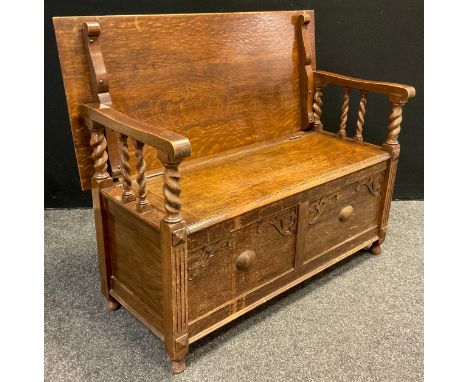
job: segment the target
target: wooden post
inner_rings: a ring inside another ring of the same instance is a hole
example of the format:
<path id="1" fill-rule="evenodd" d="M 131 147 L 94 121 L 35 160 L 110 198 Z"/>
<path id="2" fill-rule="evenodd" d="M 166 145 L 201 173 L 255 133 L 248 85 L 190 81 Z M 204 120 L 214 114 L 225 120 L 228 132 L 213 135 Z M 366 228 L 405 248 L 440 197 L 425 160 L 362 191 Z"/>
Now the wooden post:
<path id="1" fill-rule="evenodd" d="M 120 152 L 122 165 L 121 166 L 122 178 L 122 182 L 124 190 L 122 194 L 122 202 L 127 203 L 133 201 L 136 199 L 135 195 L 132 190 L 132 182 L 130 177 L 131 167 L 129 161 L 130 157 L 128 147 L 128 138 L 125 134 L 120 134 L 119 139 Z"/>
<path id="2" fill-rule="evenodd" d="M 180 183 L 179 163 L 164 163 L 165 170 L 163 175 L 164 179 L 163 193 L 165 199 L 164 206 L 166 214 L 163 220 L 169 223 L 176 223 L 182 220 L 180 213 L 181 204 L 180 199 L 181 188 L 180 187 Z"/>
<path id="3" fill-rule="evenodd" d="M 304 74 L 301 75 L 301 87 L 306 90 L 305 111 L 304 116 L 307 115 L 306 123 L 302 117 L 302 128 L 305 130 L 310 129 L 314 124 L 313 101 L 313 71 L 315 68 L 315 59 L 312 45 L 309 36 L 309 27 L 311 19 L 311 15 L 307 13 L 298 16 L 298 24 L 301 31 L 299 37 L 301 41 L 302 53 L 304 56 Z"/>
<path id="4" fill-rule="evenodd" d="M 180 161 L 173 160 L 163 152 L 158 152 L 158 156 L 165 168 L 163 177 L 164 181 L 163 189 L 164 205 L 166 213 L 161 224 L 161 244 L 163 279 L 164 333 L 165 349 L 170 359 L 172 373 L 181 373 L 185 368 L 184 358 L 188 351 L 188 318 L 187 285 L 188 281 L 187 268 L 187 237 L 186 224 L 182 219 L 180 212 L 181 205 L 180 196 L 181 190 L 179 182 L 180 178 L 179 167 Z"/>
<path id="5" fill-rule="evenodd" d="M 113 181 L 107 170 L 107 143 L 104 134 L 104 127 L 86 118 L 86 124 L 91 133 L 91 137 L 90 144 L 93 149 L 92 158 L 94 162 L 94 174 L 92 180 L 92 191 L 93 209 L 95 221 L 96 235 L 98 254 L 98 260 L 100 276 L 100 282 L 101 290 L 106 300 L 105 305 L 108 310 L 113 311 L 119 308 L 120 304 L 110 296 L 111 285 L 110 280 L 112 274 L 108 238 L 107 215 L 102 206 L 103 201 L 100 194 L 100 190 L 109 187 L 113 186 Z"/>
<path id="6" fill-rule="evenodd" d="M 322 98 L 323 96 L 323 88 L 317 86 L 315 89 L 313 101 L 313 105 L 314 125 L 314 131 L 319 131 L 323 130 L 323 125 L 321 121 L 322 110 L 323 102 Z"/>
<path id="7" fill-rule="evenodd" d="M 337 138 L 342 139 L 346 138 L 346 127 L 347 117 L 349 109 L 350 92 L 350 88 L 346 87 L 343 87 L 343 101 L 341 110 L 340 127 L 340 128 L 337 134 Z"/>
<path id="8" fill-rule="evenodd" d="M 188 337 L 187 269 L 187 239 L 186 226 L 185 222 L 173 223 L 169 223 L 165 221 L 161 221 L 161 240 L 163 295 L 163 307 L 164 342 L 165 350 L 171 362 L 171 371 L 174 373 L 181 373 L 185 368 L 185 363 L 184 358 L 188 351 L 189 344 Z"/>
<path id="9" fill-rule="evenodd" d="M 83 40 L 88 62 L 91 91 L 93 101 L 112 107 L 112 102 L 109 90 L 109 83 L 107 71 L 105 66 L 100 43 L 100 37 L 101 31 L 99 22 L 93 21 L 83 23 Z M 106 128 L 106 136 L 109 143 L 108 149 L 110 158 L 109 159 L 112 176 L 116 177 L 121 175 L 121 164 L 118 146 L 118 134 L 110 129 Z"/>
<path id="10" fill-rule="evenodd" d="M 356 133 L 354 137 L 354 141 L 359 143 L 363 141 L 363 134 L 362 136 L 363 127 L 365 120 L 366 109 L 367 99 L 367 91 L 361 90 L 360 95 L 360 101 L 358 114 L 358 118 L 356 124 Z"/>
<path id="11" fill-rule="evenodd" d="M 146 175 L 146 163 L 144 159 L 144 142 L 135 141 L 135 153 L 137 161 L 137 172 L 138 194 L 138 199 L 136 208 L 139 213 L 142 213 L 151 210 L 151 206 L 147 199 L 147 195 L 146 182 L 147 184 Z"/>
<path id="12" fill-rule="evenodd" d="M 392 107 L 392 111 L 389 117 L 388 134 L 386 141 L 381 147 L 390 154 L 389 165 L 383 183 L 383 197 L 381 211 L 379 219 L 379 240 L 372 245 L 371 252 L 377 255 L 381 253 L 380 245 L 384 242 L 387 232 L 388 221 L 393 193 L 396 173 L 400 151 L 400 146 L 398 140 L 398 135 L 401 129 L 402 115 L 402 109 L 407 100 L 399 97 L 390 96 L 390 100 Z"/>

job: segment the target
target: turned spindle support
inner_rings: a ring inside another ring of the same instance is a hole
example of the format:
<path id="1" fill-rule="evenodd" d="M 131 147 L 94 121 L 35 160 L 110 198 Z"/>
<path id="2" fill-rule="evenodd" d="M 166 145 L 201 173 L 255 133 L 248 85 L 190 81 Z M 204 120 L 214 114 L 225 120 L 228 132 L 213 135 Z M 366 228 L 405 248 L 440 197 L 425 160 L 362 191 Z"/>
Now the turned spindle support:
<path id="1" fill-rule="evenodd" d="M 177 223 L 183 220 L 180 214 L 181 204 L 180 196 L 181 192 L 180 181 L 180 174 L 179 169 L 180 161 L 172 161 L 166 156 L 157 154 L 164 166 L 164 172 L 163 177 L 164 183 L 163 187 L 164 203 L 165 212 L 164 221 L 168 223 Z"/>
<path id="2" fill-rule="evenodd" d="M 323 130 L 323 125 L 321 121 L 322 110 L 323 102 L 323 88 L 321 87 L 316 87 L 315 89 L 313 101 L 313 105 L 314 125 L 314 131 L 319 131 Z"/>
<path id="3" fill-rule="evenodd" d="M 390 97 L 390 101 L 392 108 L 391 113 L 389 117 L 388 134 L 386 139 L 385 144 L 394 146 L 399 144 L 398 140 L 398 136 L 401 130 L 402 115 L 403 111 L 403 107 L 407 101 L 399 98 Z"/>
<path id="4" fill-rule="evenodd" d="M 186 224 L 180 213 L 181 207 L 180 193 L 181 194 L 179 166 L 184 156 L 175 156 L 162 151 L 158 151 L 158 158 L 164 166 L 163 181 L 163 190 L 165 215 L 160 225 L 161 240 L 162 278 L 164 292 L 163 297 L 165 334 L 164 335 L 164 347 L 170 361 L 172 373 L 181 373 L 185 368 L 184 358 L 188 351 L 189 344 L 188 325 L 188 302 L 187 295 L 188 291 L 187 258 L 187 231 Z"/>
<path id="5" fill-rule="evenodd" d="M 125 134 L 120 134 L 119 139 L 119 143 L 120 153 L 122 165 L 121 164 L 122 180 L 123 187 L 124 189 L 122 195 L 122 202 L 127 203 L 136 200 L 136 197 L 132 190 L 132 182 L 130 177 L 131 167 L 129 161 L 130 157 L 128 147 L 128 138 Z"/>
<path id="6" fill-rule="evenodd" d="M 146 163 L 144 159 L 144 143 L 139 141 L 135 141 L 135 153 L 137 161 L 137 172 L 138 194 L 136 210 L 141 213 L 151 210 L 151 206 L 147 199 L 147 195 L 146 184 L 147 183 L 146 176 Z"/>
<path id="7" fill-rule="evenodd" d="M 346 87 L 343 87 L 343 101 L 341 110 L 340 127 L 339 132 L 338 130 L 337 137 L 340 139 L 344 139 L 346 136 L 346 126 L 348 113 L 349 109 L 350 89 L 350 88 Z"/>
<path id="8" fill-rule="evenodd" d="M 361 89 L 360 94 L 360 101 L 359 105 L 358 118 L 356 124 L 356 132 L 354 137 L 354 141 L 357 142 L 362 142 L 363 140 L 363 134 L 362 136 L 364 122 L 365 122 L 366 107 L 367 101 L 367 91 Z"/>
<path id="9" fill-rule="evenodd" d="M 384 192 L 384 196 L 383 207 L 379 219 L 379 241 L 372 246 L 371 252 L 375 254 L 379 254 L 380 246 L 385 240 L 387 229 L 391 202 L 392 200 L 394 185 L 400 152 L 400 146 L 398 140 L 398 136 L 401 129 L 403 106 L 407 102 L 407 98 L 403 98 L 391 95 L 389 98 L 391 104 L 392 110 L 389 116 L 388 132 L 387 139 L 381 147 L 391 155 L 391 158 L 389 162 L 389 167 L 387 171 L 383 186 Z"/>
<path id="10" fill-rule="evenodd" d="M 93 150 L 91 156 L 93 163 L 94 170 L 93 179 L 98 180 L 103 180 L 111 177 L 107 171 L 107 162 L 108 158 L 107 149 L 107 143 L 106 138 L 104 132 L 104 126 L 94 122 L 90 118 L 85 120 L 87 126 L 90 131 L 91 138 L 90 139 L 90 145 Z"/>

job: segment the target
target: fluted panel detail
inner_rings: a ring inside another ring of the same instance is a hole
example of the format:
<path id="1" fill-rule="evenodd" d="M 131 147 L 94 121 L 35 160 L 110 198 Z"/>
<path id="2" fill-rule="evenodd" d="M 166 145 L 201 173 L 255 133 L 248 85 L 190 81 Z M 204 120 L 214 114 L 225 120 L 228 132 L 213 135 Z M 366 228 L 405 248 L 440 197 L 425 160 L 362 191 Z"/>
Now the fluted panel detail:
<path id="1" fill-rule="evenodd" d="M 107 170 L 107 163 L 108 157 L 107 150 L 107 142 L 104 133 L 103 128 L 91 128 L 91 134 L 90 145 L 93 150 L 91 157 L 94 162 L 94 173 L 93 177 L 96 179 L 104 179 L 109 177 Z"/>
<path id="2" fill-rule="evenodd" d="M 123 178 L 122 181 L 124 189 L 122 196 L 122 201 L 126 203 L 135 200 L 136 198 L 131 188 L 132 184 L 130 177 L 131 167 L 129 162 L 130 156 L 128 148 L 128 140 L 126 135 L 121 134 L 119 138 L 120 153 L 121 161 L 121 170 Z"/>
<path id="3" fill-rule="evenodd" d="M 142 212 L 147 211 L 150 207 L 149 203 L 147 199 L 146 178 L 146 165 L 143 152 L 144 148 L 144 143 L 137 141 L 135 147 L 135 153 L 137 161 L 137 176 L 138 190 L 138 194 L 137 211 Z"/>
<path id="4" fill-rule="evenodd" d="M 180 186 L 180 182 L 179 163 L 164 163 L 165 168 L 163 178 L 164 180 L 163 193 L 165 200 L 164 205 L 166 213 L 164 220 L 167 222 L 173 223 L 181 221 L 182 219 L 180 215 L 181 202 L 180 197 L 181 190 Z"/>
<path id="5" fill-rule="evenodd" d="M 187 263 L 185 248 L 184 246 L 179 246 L 174 250 L 175 254 L 175 266 L 177 275 L 176 280 L 177 287 L 176 288 L 176 298 L 177 304 L 180 308 L 176 311 L 176 329 L 177 333 L 183 333 L 186 329 L 188 320 L 186 306 L 187 305 L 186 301 L 187 287 L 186 283 L 187 279 Z"/>
<path id="6" fill-rule="evenodd" d="M 349 88 L 343 88 L 343 101 L 341 110 L 340 127 L 340 128 L 337 134 L 337 137 L 342 139 L 346 137 L 346 125 L 349 108 L 350 90 Z"/>
<path id="7" fill-rule="evenodd" d="M 356 125 L 356 133 L 354 139 L 357 141 L 361 142 L 363 141 L 363 137 L 362 133 L 365 120 L 366 109 L 367 99 L 367 92 L 361 91 L 360 103 L 359 106 L 358 117 Z"/>
<path id="8" fill-rule="evenodd" d="M 388 134 L 387 139 L 385 143 L 392 145 L 398 144 L 398 136 L 400 132 L 401 128 L 402 116 L 402 112 L 403 104 L 399 103 L 392 103 L 392 111 L 389 117 Z"/>
<path id="9" fill-rule="evenodd" d="M 323 98 L 323 93 L 322 88 L 316 88 L 314 95 L 313 109 L 314 121 L 315 129 L 317 130 L 321 130 L 322 128 L 322 124 L 321 120 L 323 103 L 322 96 Z"/>

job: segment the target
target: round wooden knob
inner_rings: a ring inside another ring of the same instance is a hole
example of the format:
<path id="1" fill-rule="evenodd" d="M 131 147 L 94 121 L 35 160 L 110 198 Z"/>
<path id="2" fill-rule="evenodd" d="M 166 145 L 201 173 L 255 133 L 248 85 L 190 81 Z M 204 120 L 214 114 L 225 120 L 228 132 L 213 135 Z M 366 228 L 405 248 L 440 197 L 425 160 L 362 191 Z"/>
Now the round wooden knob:
<path id="1" fill-rule="evenodd" d="M 346 222 L 352 216 L 353 212 L 353 207 L 351 206 L 345 206 L 340 212 L 339 216 L 339 220 L 342 222 Z"/>
<path id="2" fill-rule="evenodd" d="M 247 250 L 242 253 L 239 256 L 236 261 L 236 268 L 239 270 L 243 271 L 248 269 L 254 261 L 256 257 L 256 255 L 254 251 L 250 250 Z"/>

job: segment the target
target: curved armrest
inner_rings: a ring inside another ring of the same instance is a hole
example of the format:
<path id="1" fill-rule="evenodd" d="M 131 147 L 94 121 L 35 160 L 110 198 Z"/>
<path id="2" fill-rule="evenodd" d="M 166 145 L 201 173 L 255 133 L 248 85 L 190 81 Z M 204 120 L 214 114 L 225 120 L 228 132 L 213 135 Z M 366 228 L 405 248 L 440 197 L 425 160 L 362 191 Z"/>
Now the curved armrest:
<path id="1" fill-rule="evenodd" d="M 189 140 L 185 137 L 174 132 L 153 126 L 144 122 L 139 121 L 128 116 L 112 108 L 102 104 L 97 103 L 83 104 L 79 108 L 80 113 L 83 118 L 87 118 L 120 133 L 133 138 L 138 141 L 142 142 L 166 153 L 171 160 L 178 161 L 183 159 L 191 154 L 191 146 Z"/>
<path id="2" fill-rule="evenodd" d="M 164 221 L 173 224 L 181 222 L 182 218 L 180 212 L 181 205 L 179 196 L 181 192 L 179 181 L 180 177 L 179 165 L 182 160 L 191 154 L 191 146 L 188 139 L 178 134 L 137 120 L 117 111 L 111 107 L 97 103 L 80 105 L 79 109 L 81 116 L 86 119 L 91 132 L 91 145 L 93 149 L 94 168 L 95 172 L 93 176 L 97 180 L 108 179 L 107 164 L 106 142 L 103 131 L 104 126 L 121 134 L 120 139 L 121 146 L 120 150 L 122 161 L 123 189 L 122 200 L 125 204 L 136 199 L 131 187 L 130 170 L 127 141 L 127 137 L 131 137 L 136 140 L 135 153 L 137 160 L 137 166 L 138 200 L 136 206 L 137 212 L 142 213 L 148 211 L 152 208 L 147 199 L 145 170 L 146 166 L 143 155 L 143 147 L 145 143 L 158 150 L 158 157 L 164 165 L 164 186 L 163 190 L 165 212 Z"/>
<path id="3" fill-rule="evenodd" d="M 342 75 L 324 71 L 314 70 L 313 73 L 315 83 L 317 87 L 323 87 L 329 84 L 332 84 L 350 88 L 354 88 L 370 92 L 382 93 L 399 97 L 403 100 L 407 100 L 407 99 L 415 96 L 416 92 L 414 87 L 395 83 L 374 81 L 358 79 Z"/>

